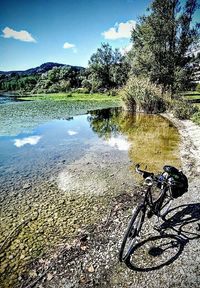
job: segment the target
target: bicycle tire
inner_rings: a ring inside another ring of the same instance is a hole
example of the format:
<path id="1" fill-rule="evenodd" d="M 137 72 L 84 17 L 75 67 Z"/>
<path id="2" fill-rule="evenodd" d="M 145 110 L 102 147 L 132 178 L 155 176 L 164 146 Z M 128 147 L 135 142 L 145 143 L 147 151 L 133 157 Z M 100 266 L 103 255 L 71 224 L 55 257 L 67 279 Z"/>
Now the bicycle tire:
<path id="1" fill-rule="evenodd" d="M 119 261 L 121 262 L 125 261 L 131 251 L 133 246 L 136 241 L 136 237 L 139 236 L 145 216 L 146 206 L 144 205 L 138 205 L 132 216 L 127 229 L 124 235 L 123 239 L 119 252 Z M 127 242 L 129 237 L 131 242 L 130 245 Z M 134 223 L 135 223 L 135 227 L 134 228 Z"/>

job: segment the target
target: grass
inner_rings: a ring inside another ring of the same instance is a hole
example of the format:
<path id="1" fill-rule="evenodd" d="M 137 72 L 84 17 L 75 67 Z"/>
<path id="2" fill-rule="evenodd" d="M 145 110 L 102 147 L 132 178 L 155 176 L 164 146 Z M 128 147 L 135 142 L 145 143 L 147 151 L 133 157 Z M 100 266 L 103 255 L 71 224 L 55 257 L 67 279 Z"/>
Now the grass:
<path id="1" fill-rule="evenodd" d="M 196 91 L 187 91 L 183 93 L 183 95 L 186 99 L 191 100 L 200 99 L 200 93 Z"/>
<path id="2" fill-rule="evenodd" d="M 77 93 L 72 93 L 68 92 L 70 93 L 58 93 L 42 94 L 38 94 L 31 96 L 22 97 L 18 97 L 18 99 L 23 100 L 28 100 L 26 101 L 35 100 L 42 100 L 65 101 L 69 102 L 78 101 L 99 101 L 97 102 L 106 101 L 120 102 L 120 97 L 118 96 L 110 96 L 106 94 L 95 93 L 91 94 Z"/>

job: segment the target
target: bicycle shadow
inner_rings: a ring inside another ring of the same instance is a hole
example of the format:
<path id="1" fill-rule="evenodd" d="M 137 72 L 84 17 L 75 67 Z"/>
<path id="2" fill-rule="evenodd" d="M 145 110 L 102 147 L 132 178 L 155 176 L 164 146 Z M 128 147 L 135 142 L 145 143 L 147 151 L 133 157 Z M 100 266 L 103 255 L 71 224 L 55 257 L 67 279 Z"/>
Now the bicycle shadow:
<path id="1" fill-rule="evenodd" d="M 159 226 L 160 235 L 148 237 L 148 238 L 138 243 L 133 247 L 131 252 L 124 263 L 132 270 L 143 272 L 146 272 L 160 269 L 163 267 L 172 263 L 180 256 L 184 249 L 185 245 L 189 243 L 189 241 L 200 238 L 200 203 L 196 203 L 194 204 L 187 204 L 178 206 L 174 208 L 170 209 L 165 217 L 165 221 Z"/>

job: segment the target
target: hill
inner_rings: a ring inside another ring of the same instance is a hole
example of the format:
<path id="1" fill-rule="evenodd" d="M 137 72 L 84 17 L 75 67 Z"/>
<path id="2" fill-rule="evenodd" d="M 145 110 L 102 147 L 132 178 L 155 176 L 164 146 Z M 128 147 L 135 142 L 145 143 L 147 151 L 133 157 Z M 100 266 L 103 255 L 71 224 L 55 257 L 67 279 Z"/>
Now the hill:
<path id="1" fill-rule="evenodd" d="M 65 92 L 75 88 L 75 89 L 81 87 L 81 83 L 85 70 L 85 68 L 79 66 L 75 66 L 60 64 L 59 63 L 47 62 L 37 67 L 33 68 L 23 71 L 10 71 L 0 72 L 0 91 L 6 92 L 9 91 L 17 91 L 21 93 L 48 93 Z"/>
<path id="2" fill-rule="evenodd" d="M 64 67 L 75 68 L 75 70 L 81 70 L 85 68 L 78 66 L 67 65 L 58 63 L 51 62 L 47 62 L 37 67 L 28 69 L 23 71 L 0 71 L 0 75 L 12 76 L 17 75 L 22 76 L 26 75 L 30 75 L 41 74 L 46 72 L 50 70 L 54 67 Z"/>

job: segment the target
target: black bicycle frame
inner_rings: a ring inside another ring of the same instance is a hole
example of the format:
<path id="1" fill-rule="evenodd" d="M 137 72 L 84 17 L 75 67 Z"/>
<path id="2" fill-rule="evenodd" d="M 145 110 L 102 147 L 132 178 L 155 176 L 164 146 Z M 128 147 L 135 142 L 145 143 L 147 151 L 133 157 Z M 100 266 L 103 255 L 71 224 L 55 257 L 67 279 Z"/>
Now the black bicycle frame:
<path id="1" fill-rule="evenodd" d="M 166 193 L 169 187 L 165 184 L 162 184 L 161 191 L 161 192 L 157 200 L 153 201 L 151 189 L 151 187 L 148 187 L 146 192 L 145 193 L 144 201 L 143 204 L 144 206 L 148 206 L 155 215 L 159 215 L 159 212 L 164 200 L 166 196 Z"/>

